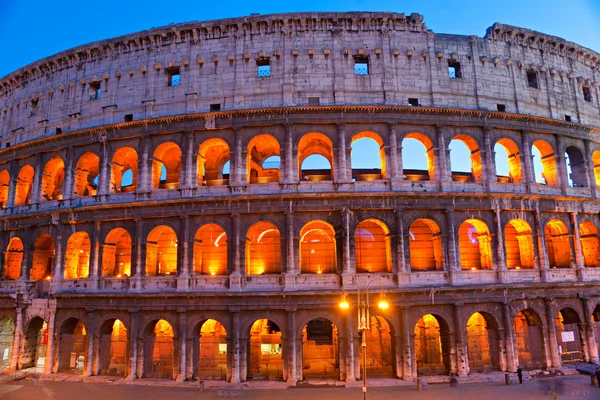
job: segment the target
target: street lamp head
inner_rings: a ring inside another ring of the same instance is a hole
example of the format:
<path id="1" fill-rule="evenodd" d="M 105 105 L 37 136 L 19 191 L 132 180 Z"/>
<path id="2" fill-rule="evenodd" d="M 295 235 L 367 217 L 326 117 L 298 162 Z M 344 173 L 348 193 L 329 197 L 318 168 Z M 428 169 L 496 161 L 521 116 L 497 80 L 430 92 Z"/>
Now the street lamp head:
<path id="1" fill-rule="evenodd" d="M 342 295 L 342 298 L 339 304 L 339 308 L 342 310 L 348 310 L 350 306 L 346 298 L 346 296 L 344 292 Z"/>
<path id="2" fill-rule="evenodd" d="M 384 293 L 382 291 L 380 299 L 378 303 L 378 308 L 381 310 L 388 310 L 389 308 L 389 304 L 385 297 Z"/>

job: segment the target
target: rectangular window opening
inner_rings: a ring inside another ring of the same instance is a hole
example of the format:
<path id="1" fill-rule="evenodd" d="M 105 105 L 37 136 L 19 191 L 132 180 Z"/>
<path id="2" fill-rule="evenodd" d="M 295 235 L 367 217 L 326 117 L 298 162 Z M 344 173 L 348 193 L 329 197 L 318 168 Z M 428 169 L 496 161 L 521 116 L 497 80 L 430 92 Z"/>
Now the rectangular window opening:
<path id="1" fill-rule="evenodd" d="M 38 100 L 36 99 L 32 99 L 30 103 L 30 117 L 34 116 L 37 114 L 38 106 Z"/>
<path id="2" fill-rule="evenodd" d="M 177 66 L 176 68 L 171 68 L 166 70 L 167 80 L 167 86 L 170 87 L 179 86 L 180 84 L 180 70 Z"/>
<path id="3" fill-rule="evenodd" d="M 592 102 L 592 94 L 589 86 L 583 86 L 583 92 L 584 100 L 587 102 Z"/>
<path id="4" fill-rule="evenodd" d="M 369 66 L 368 57 L 364 56 L 354 56 L 354 73 L 357 75 L 368 75 L 369 73 Z"/>
<path id="5" fill-rule="evenodd" d="M 411 106 L 419 106 L 419 100 L 416 98 L 409 98 L 408 101 L 408 105 Z"/>
<path id="6" fill-rule="evenodd" d="M 90 100 L 96 100 L 101 98 L 101 83 L 99 82 L 93 82 L 89 84 L 89 92 Z"/>
<path id="7" fill-rule="evenodd" d="M 525 73 L 527 74 L 528 86 L 531 88 L 539 89 L 538 82 L 538 77 L 536 71 L 532 70 L 529 70 Z"/>
<path id="8" fill-rule="evenodd" d="M 58 127 L 55 130 L 55 134 L 61 134 L 63 133 L 62 128 Z"/>
<path id="9" fill-rule="evenodd" d="M 453 60 L 448 60 L 448 74 L 450 79 L 458 79 L 462 78 L 461 66 L 460 62 Z"/>
<path id="10" fill-rule="evenodd" d="M 5 144 L 5 148 L 7 148 L 11 146 L 10 142 L 8 142 Z"/>
<path id="11" fill-rule="evenodd" d="M 316 106 L 320 105 L 320 98 L 318 97 L 308 97 L 308 105 L 312 106 Z"/>
<path id="12" fill-rule="evenodd" d="M 506 105 L 504 104 L 497 104 L 497 111 L 502 112 L 506 112 Z"/>
<path id="13" fill-rule="evenodd" d="M 565 115 L 565 121 L 570 122 L 571 122 L 571 116 L 569 115 Z"/>
<path id="14" fill-rule="evenodd" d="M 257 61 L 257 76 L 260 77 L 270 77 L 271 75 L 271 71 L 270 60 L 268 59 L 260 59 L 258 60 Z"/>
<path id="15" fill-rule="evenodd" d="M 124 117 L 124 121 L 127 122 L 132 122 L 133 120 L 133 114 L 126 114 Z"/>
<path id="16" fill-rule="evenodd" d="M 221 110 L 221 105 L 219 104 L 211 104 L 210 107 L 210 112 L 217 112 Z"/>

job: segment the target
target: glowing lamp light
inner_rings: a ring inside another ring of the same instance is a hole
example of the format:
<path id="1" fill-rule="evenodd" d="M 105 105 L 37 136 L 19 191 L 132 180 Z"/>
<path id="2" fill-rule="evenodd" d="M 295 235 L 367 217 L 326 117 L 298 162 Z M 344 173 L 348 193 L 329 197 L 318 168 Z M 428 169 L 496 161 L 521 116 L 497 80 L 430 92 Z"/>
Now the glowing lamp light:
<path id="1" fill-rule="evenodd" d="M 345 295 L 343 295 L 343 297 L 339 304 L 339 308 L 342 310 L 348 310 L 350 306 L 347 300 Z"/>
<path id="2" fill-rule="evenodd" d="M 210 273 L 211 276 L 215 276 L 216 274 L 214 271 Z"/>
<path id="3" fill-rule="evenodd" d="M 520 270 L 520 266 L 518 266 L 514 268 L 517 270 Z"/>
<path id="4" fill-rule="evenodd" d="M 117 278 L 121 278 L 122 276 L 123 275 L 119 274 L 118 273 Z"/>
<path id="5" fill-rule="evenodd" d="M 472 267 L 471 270 L 474 271 L 477 269 L 474 267 Z"/>
<path id="6" fill-rule="evenodd" d="M 85 251 L 82 250 L 80 250 L 80 254 L 81 254 Z"/>
<path id="7" fill-rule="evenodd" d="M 389 308 L 389 303 L 383 298 L 382 297 L 378 303 L 378 308 L 381 310 L 388 310 Z"/>
<path id="8" fill-rule="evenodd" d="M 50 277 L 49 275 L 45 277 L 45 280 L 49 281 L 51 279 L 51 275 Z"/>

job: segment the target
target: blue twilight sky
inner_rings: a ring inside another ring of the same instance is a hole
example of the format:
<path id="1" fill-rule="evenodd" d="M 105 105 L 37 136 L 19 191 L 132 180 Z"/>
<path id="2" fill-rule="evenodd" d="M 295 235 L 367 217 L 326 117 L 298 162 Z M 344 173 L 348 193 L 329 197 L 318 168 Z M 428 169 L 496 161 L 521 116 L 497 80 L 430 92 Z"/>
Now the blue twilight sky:
<path id="1" fill-rule="evenodd" d="M 267 14 L 300 11 L 387 11 L 422 14 L 429 29 L 435 32 L 483 36 L 487 28 L 496 22 L 520 26 L 561 37 L 600 52 L 600 0 L 548 0 L 538 1 L 506 0 L 489 2 L 478 0 L 420 0 L 416 1 L 382 0 L 308 0 L 291 4 L 265 0 L 258 2 L 231 0 L 220 2 L 147 0 L 132 2 L 96 2 L 77 0 L 0 0 L 0 77 L 37 60 L 79 45 L 151 28 L 175 23 L 243 16 L 253 13 Z M 452 158 L 465 158 L 464 150 L 453 149 Z M 365 157 L 363 167 L 370 167 Z M 363 159 L 354 154 L 357 163 Z"/>

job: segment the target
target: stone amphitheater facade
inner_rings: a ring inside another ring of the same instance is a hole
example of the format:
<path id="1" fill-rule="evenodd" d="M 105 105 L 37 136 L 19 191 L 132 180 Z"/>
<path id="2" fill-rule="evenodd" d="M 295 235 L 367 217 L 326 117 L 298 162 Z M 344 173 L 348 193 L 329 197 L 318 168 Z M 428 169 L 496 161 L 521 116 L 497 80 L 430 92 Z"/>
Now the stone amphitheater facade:
<path id="1" fill-rule="evenodd" d="M 600 304 L 600 249 L 599 242 L 600 132 L 599 54 L 563 39 L 512 26 L 493 24 L 484 37 L 435 34 L 426 28 L 422 16 L 391 13 L 294 13 L 172 25 L 84 45 L 35 62 L 0 79 L 0 269 L 0 366 L 10 370 L 37 368 L 37 372 L 120 376 L 124 378 L 223 379 L 233 382 L 275 378 L 293 385 L 306 378 L 324 377 L 351 382 L 361 377 L 360 344 L 355 309 L 357 288 L 375 304 L 383 292 L 391 306 L 386 311 L 371 307 L 368 336 L 368 375 L 412 380 L 421 375 L 465 374 L 487 370 L 515 371 L 517 367 L 551 369 L 576 360 L 598 363 Z M 352 143 L 365 137 L 377 142 L 379 169 L 352 168 Z M 427 170 L 403 169 L 402 145 L 409 138 L 423 143 Z M 459 139 L 471 152 L 471 173 L 453 173 L 448 144 Z M 497 174 L 494 149 L 498 143 L 506 150 L 509 176 Z M 317 155 L 327 160 L 331 169 L 302 169 L 305 158 Z M 346 313 L 338 308 L 343 289 L 353 303 Z M 279 166 L 266 161 L 279 156 Z"/>

